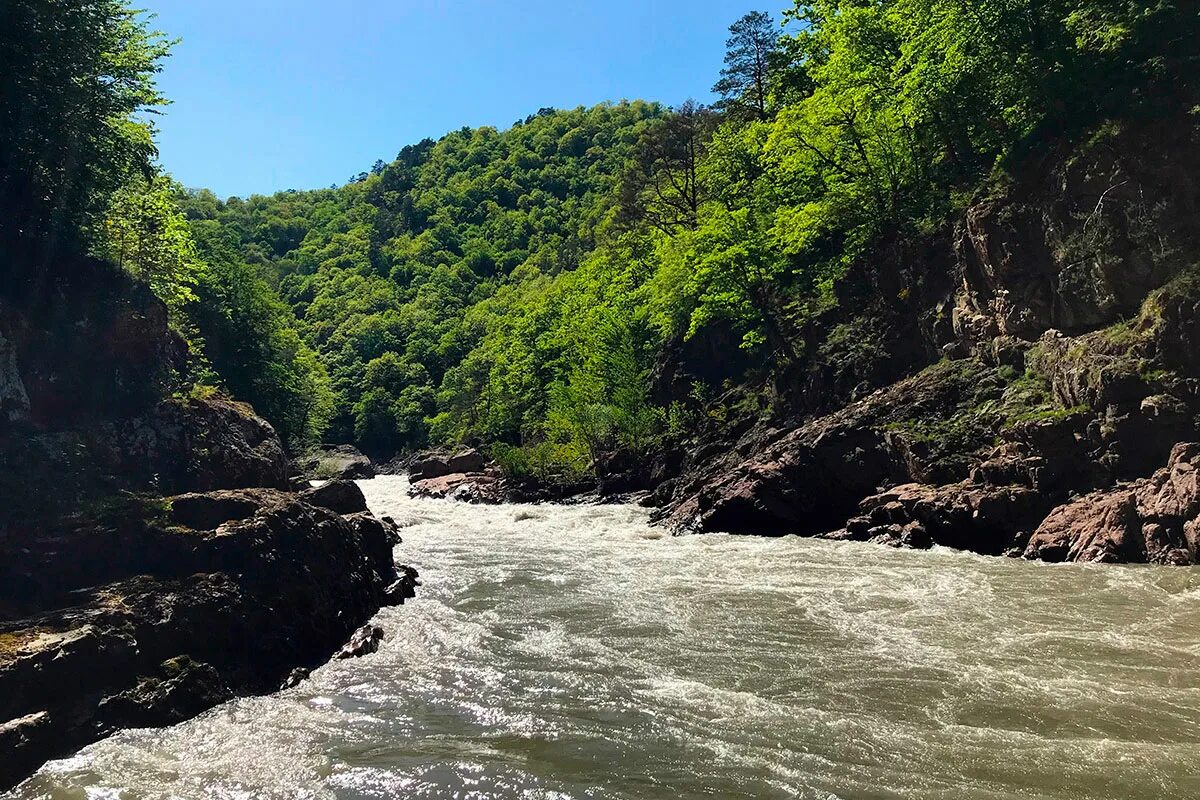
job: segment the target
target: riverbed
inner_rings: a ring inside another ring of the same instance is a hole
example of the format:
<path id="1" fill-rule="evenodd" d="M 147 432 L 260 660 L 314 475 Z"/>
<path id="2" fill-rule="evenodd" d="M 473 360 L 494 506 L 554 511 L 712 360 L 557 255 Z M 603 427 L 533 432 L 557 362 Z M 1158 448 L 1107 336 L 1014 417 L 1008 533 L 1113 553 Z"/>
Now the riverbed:
<path id="1" fill-rule="evenodd" d="M 1048 565 L 944 551 L 916 552 L 855 543 L 720 536 L 672 537 L 649 525 L 644 509 L 629 505 L 477 506 L 408 498 L 402 476 L 361 482 L 371 508 L 405 526 L 396 558 L 419 568 L 424 584 L 405 606 L 383 610 L 375 620 L 388 634 L 375 655 L 325 665 L 300 686 L 271 696 L 236 700 L 173 728 L 124 732 L 44 768 L 11 797 L 92 800 L 303 798 L 896 798 L 966 800 L 1200 798 L 1200 571 L 1185 568 Z"/>

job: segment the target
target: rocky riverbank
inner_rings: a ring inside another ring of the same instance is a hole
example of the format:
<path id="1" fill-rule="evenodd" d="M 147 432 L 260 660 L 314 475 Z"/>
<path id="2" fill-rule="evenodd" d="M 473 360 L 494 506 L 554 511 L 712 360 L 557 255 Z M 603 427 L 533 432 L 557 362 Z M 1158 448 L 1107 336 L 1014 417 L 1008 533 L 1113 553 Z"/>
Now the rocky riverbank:
<path id="1" fill-rule="evenodd" d="M 325 661 L 383 605 L 400 603 L 414 594 L 415 573 L 394 566 L 391 551 L 400 539 L 393 525 L 371 517 L 355 484 L 342 484 L 296 495 L 271 489 L 226 490 L 161 498 L 131 497 L 107 511 L 104 519 L 45 534 L 27 543 L 22 560 L 5 563 L 2 598 L 7 617 L 0 624 L 0 736 L 0 785 L 9 786 L 50 758 L 64 755 L 119 728 L 154 726 L 178 722 L 238 694 L 275 691 L 298 669 L 307 670 Z"/>
<path id="2" fill-rule="evenodd" d="M 415 592 L 416 571 L 393 563 L 397 527 L 370 514 L 358 486 L 343 480 L 295 493 L 285 450 L 273 428 L 246 405 L 221 396 L 177 392 L 184 345 L 168 327 L 166 309 L 148 290 L 109 265 L 88 258 L 58 257 L 29 268 L 33 255 L 14 245 L 0 268 L 0 488 L 6 503 L 0 518 L 0 790 L 11 786 L 41 765 L 119 729 L 175 723 L 239 694 L 274 691 L 332 657 L 381 606 L 400 603 Z M 370 652 L 356 645 L 348 653 Z"/>
<path id="3" fill-rule="evenodd" d="M 803 358 L 786 381 L 759 391 L 774 398 L 769 412 L 744 412 L 747 386 L 728 392 L 709 413 L 728 421 L 677 447 L 679 467 L 650 495 L 659 521 L 680 531 L 810 535 L 863 540 L 905 547 L 943 546 L 1039 559 L 1199 563 L 1197 508 L 1189 482 L 1200 431 L 1200 363 L 1195 356 L 1200 318 L 1200 184 L 1196 180 L 1197 126 L 1190 116 L 1100 132 L 1089 142 L 1033 159 L 1005 187 L 975 201 L 949 230 L 920 242 L 893 242 L 853 270 L 839 290 L 839 307 L 807 327 Z M 688 364 L 663 369 L 665 387 L 688 381 Z"/>

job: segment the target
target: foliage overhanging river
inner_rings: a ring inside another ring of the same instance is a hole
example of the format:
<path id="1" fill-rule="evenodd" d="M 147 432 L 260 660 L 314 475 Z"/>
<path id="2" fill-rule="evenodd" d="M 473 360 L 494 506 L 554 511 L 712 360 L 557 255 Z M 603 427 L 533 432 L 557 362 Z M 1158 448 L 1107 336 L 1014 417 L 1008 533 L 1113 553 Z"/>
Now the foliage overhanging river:
<path id="1" fill-rule="evenodd" d="M 1051 566 L 949 552 L 902 552 L 872 545 L 717 536 L 673 538 L 647 526 L 643 510 L 627 506 L 474 506 L 406 498 L 406 479 L 384 477 L 361 484 L 375 513 L 391 514 L 406 527 L 398 555 L 421 569 L 424 585 L 415 601 L 379 615 L 388 637 L 374 656 L 328 664 L 297 688 L 270 697 L 239 699 L 175 728 L 125 732 L 46 768 L 14 793 L 18 798 L 684 798 L 699 797 L 906 798 L 1152 798 L 1200 796 L 1200 573 L 1190 569 Z"/>

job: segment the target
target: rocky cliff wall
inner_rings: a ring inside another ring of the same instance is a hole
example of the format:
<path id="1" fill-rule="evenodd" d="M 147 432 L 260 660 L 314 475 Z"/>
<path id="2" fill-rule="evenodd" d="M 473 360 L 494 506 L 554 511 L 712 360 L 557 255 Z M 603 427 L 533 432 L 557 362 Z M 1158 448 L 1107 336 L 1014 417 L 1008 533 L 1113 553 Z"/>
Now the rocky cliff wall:
<path id="1" fill-rule="evenodd" d="M 1030 545 L 1031 536 L 1053 510 L 1081 492 L 1103 491 L 1162 469 L 1177 443 L 1200 440 L 1200 364 L 1195 357 L 1200 265 L 1200 138 L 1193 114 L 1097 131 L 1091 139 L 1028 161 L 966 209 L 948 231 L 915 240 L 882 242 L 873 258 L 855 265 L 839 287 L 839 307 L 804 331 L 803 363 L 780 379 L 774 413 L 709 431 L 708 440 L 688 444 L 676 470 L 650 495 L 660 520 L 681 530 L 834 536 L 921 547 L 939 544 L 984 552 L 1028 555 L 1200 561 L 1195 547 L 1056 548 Z"/>

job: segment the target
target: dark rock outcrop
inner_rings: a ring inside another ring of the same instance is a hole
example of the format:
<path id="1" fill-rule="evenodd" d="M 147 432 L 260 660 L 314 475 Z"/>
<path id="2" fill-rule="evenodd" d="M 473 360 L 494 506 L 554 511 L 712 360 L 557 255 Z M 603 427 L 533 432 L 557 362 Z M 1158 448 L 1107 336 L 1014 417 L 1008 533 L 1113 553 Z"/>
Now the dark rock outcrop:
<path id="1" fill-rule="evenodd" d="M 96 420 L 123 418 L 148 412 L 172 391 L 186 360 L 186 346 L 168 325 L 166 307 L 147 286 L 135 281 L 116 266 L 88 257 L 61 252 L 48 260 L 38 242 L 6 238 L 0 247 L 0 330 L 0 373 L 4 374 L 1 404 L 9 411 L 0 415 L 0 436 L 16 421 L 44 431 L 89 425 Z"/>
<path id="2" fill-rule="evenodd" d="M 111 556 L 107 563 L 70 564 L 92 552 L 85 541 L 95 530 L 62 531 L 26 542 L 27 564 L 39 574 L 24 581 L 6 581 L 0 589 L 0 607 L 37 609 L 25 616 L 10 614 L 0 625 L 0 721 L 0 737 L 7 745 L 0 763 L 0 785 L 10 785 L 47 759 L 67 753 L 120 727 L 170 724 L 239 693 L 275 690 L 295 668 L 310 668 L 330 658 L 381 605 L 399 603 L 414 593 L 415 571 L 393 565 L 392 550 L 399 538 L 394 527 L 362 512 L 344 516 L 280 490 L 244 489 L 170 497 L 159 515 L 132 524 L 123 511 L 125 545 L 142 556 Z"/>
<path id="3" fill-rule="evenodd" d="M 353 481 L 337 479 L 327 482 L 318 487 L 301 492 L 301 498 L 310 504 L 331 510 L 341 514 L 351 514 L 368 511 L 366 501 L 361 489 Z"/>
<path id="4" fill-rule="evenodd" d="M 860 501 L 882 484 L 933 475 L 966 478 L 966 465 L 960 462 L 960 450 L 982 445 L 991 439 L 986 420 L 971 414 L 977 405 L 1000 400 L 1004 389 L 992 368 L 970 362 L 942 364 L 837 411 L 790 430 L 753 428 L 730 450 L 708 457 L 702 450 L 696 460 L 704 465 L 697 476 L 676 486 L 672 500 L 655 517 L 678 529 L 694 532 L 724 532 L 781 535 L 796 533 L 813 535 L 836 527 L 853 514 Z M 944 436 L 947 442 L 934 442 L 927 425 Z M 949 453 L 943 445 L 952 440 L 954 446 Z"/>
<path id="5" fill-rule="evenodd" d="M 987 486 L 965 481 L 949 485 L 905 484 L 866 498 L 860 505 L 860 515 L 849 520 L 843 530 L 823 535 L 827 538 L 848 539 L 921 549 L 937 545 L 969 550 L 992 555 L 1000 555 L 1024 544 L 1030 529 L 1045 513 L 1048 502 L 1044 495 L 1031 488 L 1019 486 Z"/>
<path id="6" fill-rule="evenodd" d="M 167 492 L 201 491 L 252 486 L 284 489 L 289 487 L 287 458 L 279 438 L 268 422 L 255 414 L 249 405 L 215 397 L 203 400 L 168 400 L 158 405 L 148 414 L 100 427 L 90 436 L 89 449 L 105 468 L 113 474 L 137 480 L 148 473 L 157 477 L 158 486 Z"/>
<path id="7" fill-rule="evenodd" d="M 179 525 L 196 530 L 214 530 L 223 523 L 243 520 L 252 516 L 263 506 L 263 493 L 246 490 L 226 490 L 209 493 L 190 493 L 171 498 L 169 502 L 171 520 Z"/>
<path id="8" fill-rule="evenodd" d="M 194 661 L 190 656 L 180 656 L 164 661 L 155 673 L 141 678 L 135 686 L 120 693 L 106 697 L 98 703 L 96 718 L 100 728 L 125 728 L 159 726 L 183 721 L 232 698 L 234 694 L 212 665 Z"/>

